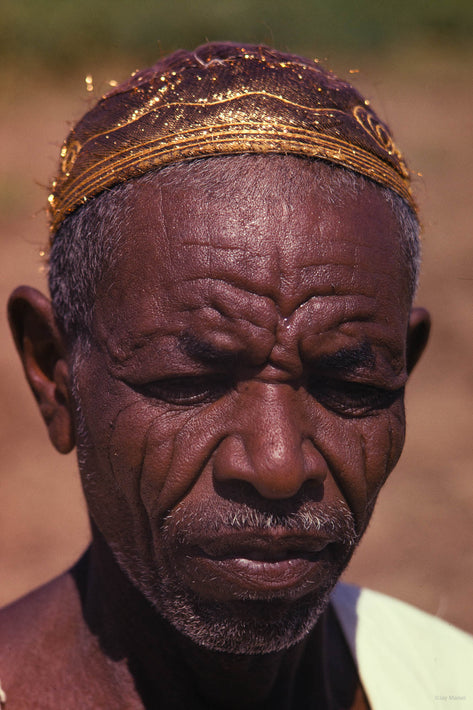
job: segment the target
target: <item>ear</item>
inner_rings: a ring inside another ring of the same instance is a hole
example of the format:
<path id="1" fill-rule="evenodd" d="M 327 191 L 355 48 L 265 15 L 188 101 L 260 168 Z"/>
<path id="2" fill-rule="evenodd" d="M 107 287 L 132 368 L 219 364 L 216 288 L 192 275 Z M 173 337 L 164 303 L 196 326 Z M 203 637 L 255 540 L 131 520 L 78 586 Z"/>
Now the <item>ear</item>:
<path id="1" fill-rule="evenodd" d="M 409 375 L 420 358 L 427 344 L 429 338 L 431 323 L 430 314 L 425 308 L 416 307 L 411 309 L 408 328 L 406 357 L 407 369 Z"/>
<path id="2" fill-rule="evenodd" d="M 8 312 L 10 325 L 18 352 L 22 361 L 26 377 L 38 404 L 52 443 L 60 453 L 68 453 L 73 449 L 75 442 L 73 423 L 73 412 L 69 373 L 64 342 L 55 322 L 51 303 L 45 296 L 35 289 L 27 286 L 20 286 L 11 295 L 8 305 Z"/>

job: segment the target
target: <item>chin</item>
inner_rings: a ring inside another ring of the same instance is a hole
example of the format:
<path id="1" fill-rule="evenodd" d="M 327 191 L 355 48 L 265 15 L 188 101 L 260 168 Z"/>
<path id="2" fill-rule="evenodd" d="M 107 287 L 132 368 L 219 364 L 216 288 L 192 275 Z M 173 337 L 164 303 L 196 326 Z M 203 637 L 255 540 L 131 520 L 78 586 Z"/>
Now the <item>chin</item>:
<path id="1" fill-rule="evenodd" d="M 172 596 L 167 596 L 159 606 L 160 613 L 173 627 L 196 644 L 209 650 L 224 653 L 246 655 L 260 655 L 283 651 L 300 642 L 314 627 L 317 621 L 328 605 L 330 594 L 334 584 L 330 584 L 327 589 L 319 590 L 318 595 L 305 599 L 298 599 L 291 602 L 278 600 L 268 601 L 253 600 L 211 603 L 200 599 L 190 591 Z"/>

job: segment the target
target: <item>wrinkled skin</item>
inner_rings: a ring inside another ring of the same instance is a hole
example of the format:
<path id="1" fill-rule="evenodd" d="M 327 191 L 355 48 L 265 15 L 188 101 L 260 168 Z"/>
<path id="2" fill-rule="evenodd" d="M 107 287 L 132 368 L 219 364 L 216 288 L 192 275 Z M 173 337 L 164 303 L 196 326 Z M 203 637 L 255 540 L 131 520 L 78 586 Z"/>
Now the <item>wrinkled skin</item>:
<path id="1" fill-rule="evenodd" d="M 126 198 L 118 250 L 98 289 L 90 346 L 74 360 L 63 356 L 55 365 L 56 388 L 64 390 L 60 408 L 49 417 L 51 438 L 64 451 L 76 435 L 85 494 L 96 532 L 97 568 L 105 567 L 109 547 L 128 578 L 163 616 L 190 640 L 210 650 L 252 654 L 281 651 L 300 641 L 322 610 L 330 592 L 367 525 L 380 488 L 400 456 L 405 432 L 403 389 L 409 373 L 423 349 L 428 328 L 425 312 L 410 309 L 406 270 L 400 252 L 397 220 L 375 186 L 369 185 L 356 196 L 338 190 L 338 201 L 331 205 L 319 184 L 330 179 L 331 168 L 292 158 L 276 161 L 255 158 L 253 170 L 234 179 L 228 158 L 221 161 L 218 190 L 210 191 L 199 184 L 198 166 L 175 187 L 159 175 Z M 21 291 L 12 310 L 14 320 L 22 309 L 17 304 L 35 298 Z M 256 527 L 248 527 L 252 511 L 258 513 Z M 126 587 L 117 571 L 113 585 Z M 107 587 L 106 574 L 98 584 Z"/>

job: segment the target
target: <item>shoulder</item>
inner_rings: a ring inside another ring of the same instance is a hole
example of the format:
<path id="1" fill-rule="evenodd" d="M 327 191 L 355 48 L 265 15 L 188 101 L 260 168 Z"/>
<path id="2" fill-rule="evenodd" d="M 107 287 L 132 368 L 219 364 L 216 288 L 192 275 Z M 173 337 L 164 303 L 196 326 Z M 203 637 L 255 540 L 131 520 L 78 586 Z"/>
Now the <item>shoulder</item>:
<path id="1" fill-rule="evenodd" d="M 81 601 L 74 575 L 68 572 L 0 611 L 0 686 L 6 695 L 6 710 L 29 710 L 35 706 L 47 710 L 80 706 L 86 710 L 99 707 L 125 708 L 139 705 L 125 705 L 119 689 L 130 685 L 127 671 L 121 662 L 108 659 L 103 652 L 97 639 L 88 627 L 83 615 Z"/>
<path id="2" fill-rule="evenodd" d="M 408 705 L 419 709 L 430 708 L 443 697 L 449 700 L 457 699 L 456 707 L 470 707 L 473 702 L 473 686 L 471 670 L 473 666 L 473 637 L 441 620 L 400 601 L 379 593 L 345 584 L 338 584 L 332 596 L 332 602 L 346 638 L 358 667 L 360 676 L 374 708 L 396 708 Z"/>
<path id="3" fill-rule="evenodd" d="M 34 698 L 32 689 L 41 687 L 45 666 L 49 675 L 58 677 L 59 670 L 67 661 L 67 652 L 71 638 L 76 635 L 77 623 L 80 613 L 80 603 L 73 579 L 70 574 L 65 574 L 6 607 L 0 610 L 0 681 L 8 699 L 12 691 L 15 702 L 8 702 L 8 707 L 28 707 L 27 702 L 33 702 L 32 708 L 39 699 L 39 695 Z"/>
<path id="4" fill-rule="evenodd" d="M 46 632 L 50 643 L 54 643 L 54 630 L 60 627 L 64 632 L 64 622 L 74 610 L 78 611 L 80 605 L 75 585 L 70 575 L 66 573 L 0 610 L 0 660 L 4 663 L 10 661 L 19 654 L 30 653 L 35 646 L 34 639 L 43 639 Z"/>

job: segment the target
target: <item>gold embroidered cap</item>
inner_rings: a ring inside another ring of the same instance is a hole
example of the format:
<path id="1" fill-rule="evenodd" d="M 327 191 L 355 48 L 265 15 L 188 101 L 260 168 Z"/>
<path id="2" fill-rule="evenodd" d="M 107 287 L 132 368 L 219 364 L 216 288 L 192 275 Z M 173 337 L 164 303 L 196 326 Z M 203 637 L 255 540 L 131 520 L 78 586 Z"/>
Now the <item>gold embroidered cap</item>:
<path id="1" fill-rule="evenodd" d="M 78 207 L 104 190 L 154 169 L 185 160 L 222 155 L 249 153 L 276 153 L 323 159 L 366 176 L 398 193 L 415 210 L 407 167 L 386 126 L 369 107 L 369 103 L 349 84 L 323 68 L 316 62 L 261 46 L 245 46 L 229 43 L 209 43 L 191 52 L 180 50 L 161 60 L 148 69 L 135 73 L 130 79 L 107 94 L 73 128 L 61 150 L 60 170 L 48 199 L 52 233 Z"/>

